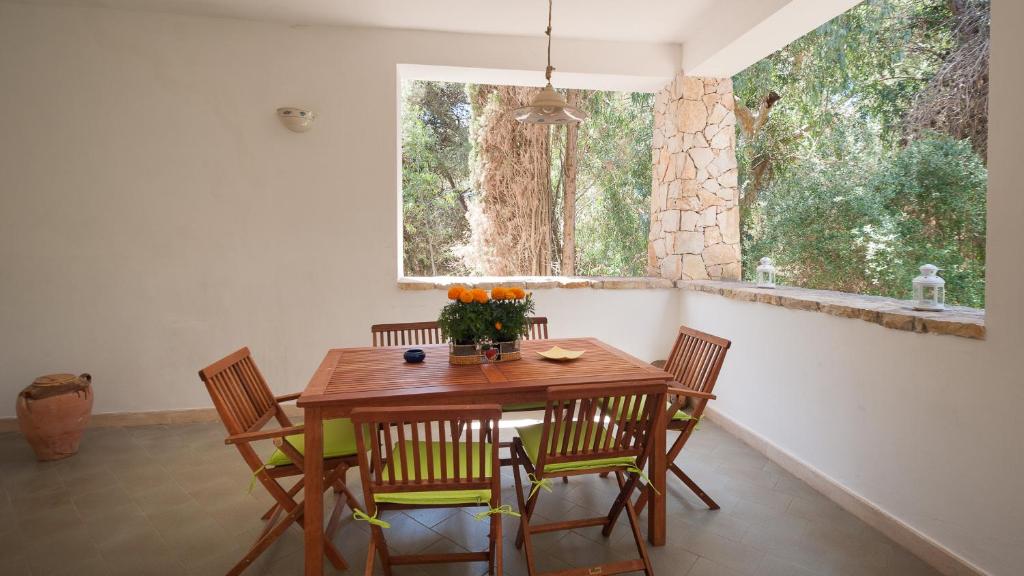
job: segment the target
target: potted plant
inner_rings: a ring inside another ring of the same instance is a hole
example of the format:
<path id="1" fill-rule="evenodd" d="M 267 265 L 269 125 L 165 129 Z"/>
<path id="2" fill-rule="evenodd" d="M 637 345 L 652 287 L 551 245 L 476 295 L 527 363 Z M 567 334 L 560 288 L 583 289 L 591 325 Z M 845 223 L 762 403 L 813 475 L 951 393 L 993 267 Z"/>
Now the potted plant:
<path id="1" fill-rule="evenodd" d="M 481 289 L 470 289 L 457 284 L 449 289 L 448 298 L 452 301 L 442 308 L 438 321 L 442 336 L 450 342 L 450 362 L 457 364 L 469 364 L 482 362 L 479 345 L 486 334 L 491 314 L 489 303 L 490 298 L 486 291 Z"/>
<path id="2" fill-rule="evenodd" d="M 520 339 L 527 335 L 529 328 L 529 318 L 534 310 L 534 304 L 531 295 L 521 288 L 513 287 L 508 288 L 499 286 L 492 289 L 490 303 L 491 315 L 488 327 L 488 337 L 492 344 L 498 348 L 496 360 L 511 360 L 520 358 Z"/>

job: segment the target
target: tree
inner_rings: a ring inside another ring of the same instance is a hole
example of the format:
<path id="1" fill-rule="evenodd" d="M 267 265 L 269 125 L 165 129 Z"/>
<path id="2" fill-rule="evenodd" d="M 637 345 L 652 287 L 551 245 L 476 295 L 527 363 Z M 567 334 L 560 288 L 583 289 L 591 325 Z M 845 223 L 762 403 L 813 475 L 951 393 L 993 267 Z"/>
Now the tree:
<path id="1" fill-rule="evenodd" d="M 403 245 L 405 274 L 413 275 L 461 274 L 466 269 L 452 248 L 465 242 L 469 231 L 465 216 L 469 186 L 468 153 L 469 107 L 461 84 L 412 82 L 403 85 L 402 146 Z"/>
<path id="2" fill-rule="evenodd" d="M 774 256 L 787 282 L 807 287 L 906 297 L 917 266 L 929 261 L 946 269 L 948 301 L 981 307 L 984 301 L 984 223 L 986 171 L 979 152 L 983 153 L 984 97 L 987 92 L 988 0 L 868 0 L 738 74 L 734 79 L 737 107 L 744 271 L 750 278 L 760 256 Z M 923 111 L 935 102 L 950 104 L 932 114 Z"/>
<path id="3" fill-rule="evenodd" d="M 653 95 L 575 90 L 566 91 L 567 98 L 591 115 L 582 125 L 553 129 L 523 126 L 513 121 L 507 111 L 528 101 L 534 89 L 410 81 L 403 89 L 403 195 L 405 272 L 410 275 L 521 274 L 642 275 L 645 267 L 649 216 Z"/>
<path id="4" fill-rule="evenodd" d="M 577 124 L 567 124 L 565 128 L 565 144 L 562 156 L 561 185 L 562 196 L 563 200 L 560 274 L 567 276 L 576 275 L 576 246 L 575 241 L 578 147 L 579 128 Z M 579 108 L 581 97 L 580 90 L 567 90 L 567 104 Z"/>
<path id="5" fill-rule="evenodd" d="M 477 273 L 502 276 L 523 275 L 546 275 L 551 273 L 552 209 L 553 204 L 550 183 L 550 147 L 547 127 L 519 123 L 508 111 L 527 104 L 539 90 L 525 87 L 472 85 L 467 88 L 474 117 L 471 130 L 472 152 L 472 180 L 476 195 L 470 205 L 469 218 L 471 232 L 469 244 L 462 257 Z"/>

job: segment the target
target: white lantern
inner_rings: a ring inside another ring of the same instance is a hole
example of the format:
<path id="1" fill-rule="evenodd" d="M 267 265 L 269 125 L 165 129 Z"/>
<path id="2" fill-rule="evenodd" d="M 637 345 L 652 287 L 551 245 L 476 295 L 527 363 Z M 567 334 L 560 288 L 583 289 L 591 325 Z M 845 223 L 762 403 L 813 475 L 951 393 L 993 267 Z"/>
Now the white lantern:
<path id="1" fill-rule="evenodd" d="M 756 269 L 757 277 L 757 287 L 762 288 L 775 288 L 776 270 L 772 263 L 771 259 L 767 257 L 762 257 L 760 261 L 759 265 Z"/>
<path id="2" fill-rule="evenodd" d="M 945 280 L 936 275 L 940 268 L 930 264 L 920 266 L 920 275 L 912 280 L 914 305 L 914 310 L 941 311 L 945 309 L 944 302 L 944 290 Z"/>

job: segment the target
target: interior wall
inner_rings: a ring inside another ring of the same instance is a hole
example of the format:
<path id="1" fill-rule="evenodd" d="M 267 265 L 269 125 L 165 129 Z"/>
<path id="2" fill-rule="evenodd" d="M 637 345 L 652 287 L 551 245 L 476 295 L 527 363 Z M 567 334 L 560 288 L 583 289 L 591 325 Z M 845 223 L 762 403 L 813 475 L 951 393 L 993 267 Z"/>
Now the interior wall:
<path id="1" fill-rule="evenodd" d="M 301 390 L 329 347 L 367 345 L 371 323 L 433 319 L 444 302 L 443 291 L 402 292 L 396 286 L 399 250 L 397 64 L 435 65 L 532 70 L 542 79 L 544 38 L 497 37 L 288 25 L 89 8 L 49 7 L 0 3 L 0 108 L 6 111 L 0 142 L 0 392 L 0 418 L 14 416 L 14 396 L 37 375 L 58 371 L 93 373 L 97 413 L 190 408 L 211 405 L 195 371 L 223 355 L 248 344 L 277 392 Z M 649 360 L 664 353 L 678 299 L 673 290 L 545 290 L 537 292 L 538 312 L 550 316 L 552 336 L 595 335 Z M 558 67 L 578 79 L 605 75 L 671 78 L 679 64 L 679 46 L 561 41 Z M 278 106 L 305 106 L 321 114 L 311 132 L 296 135 L 282 127 L 274 114 Z"/>
<path id="2" fill-rule="evenodd" d="M 987 333 L 986 341 L 897 331 L 863 322 L 692 292 L 681 295 L 681 318 L 687 324 L 734 340 L 716 391 L 720 398 L 712 404 L 718 411 L 991 575 L 1020 575 L 1024 558 L 1024 451 L 1021 447 L 1020 416 L 1024 400 L 1024 380 L 1021 376 L 1021 344 L 1024 340 L 1020 222 L 1024 220 L 1024 196 L 1019 179 L 1020 143 L 1024 128 L 1019 109 L 1019 95 L 1024 89 L 1024 70 L 1017 55 L 1024 49 L 1024 4 L 1010 0 L 993 0 L 989 147 Z"/>

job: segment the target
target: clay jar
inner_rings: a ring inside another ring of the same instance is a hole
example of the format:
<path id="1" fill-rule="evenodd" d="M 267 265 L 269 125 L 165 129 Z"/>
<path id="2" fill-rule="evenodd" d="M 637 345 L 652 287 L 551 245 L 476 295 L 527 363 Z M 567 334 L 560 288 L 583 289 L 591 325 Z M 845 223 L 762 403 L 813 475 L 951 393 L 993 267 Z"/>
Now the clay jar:
<path id="1" fill-rule="evenodd" d="M 81 437 L 90 417 L 93 404 L 93 394 L 90 375 L 54 374 L 40 377 L 19 393 L 17 401 L 17 415 L 20 429 L 40 461 L 56 460 L 73 455 L 78 451 Z"/>

